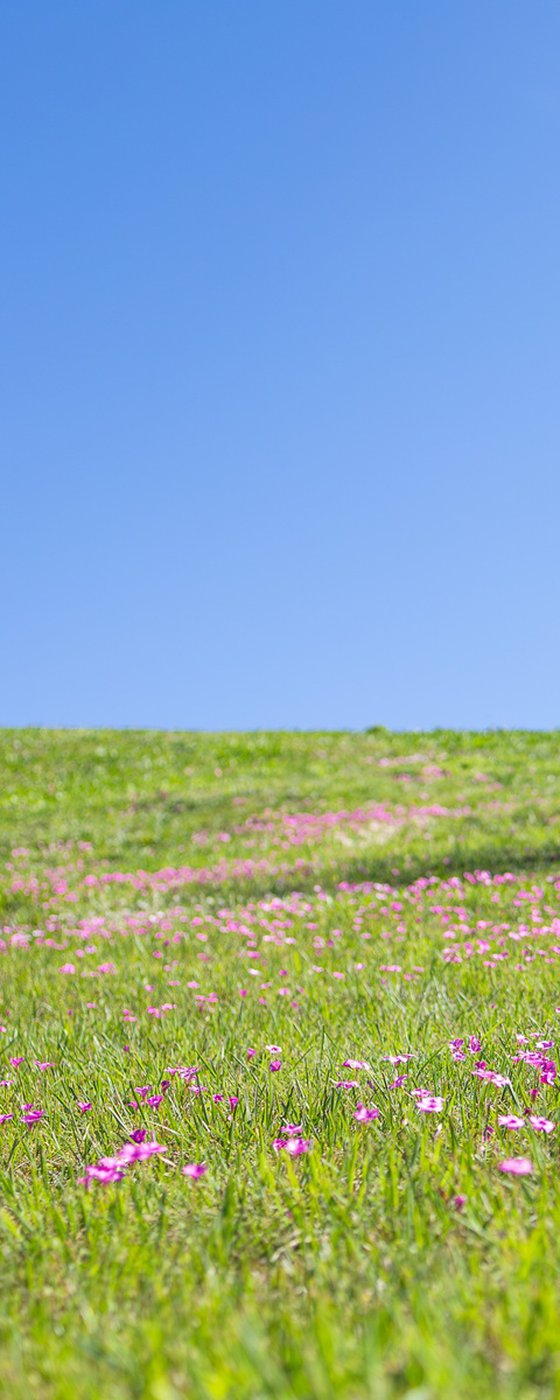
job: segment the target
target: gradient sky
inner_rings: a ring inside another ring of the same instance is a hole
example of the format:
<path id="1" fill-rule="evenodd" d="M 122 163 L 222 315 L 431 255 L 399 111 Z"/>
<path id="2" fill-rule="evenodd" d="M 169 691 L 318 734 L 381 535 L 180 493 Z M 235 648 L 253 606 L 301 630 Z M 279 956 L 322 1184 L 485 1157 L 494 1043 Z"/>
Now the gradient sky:
<path id="1" fill-rule="evenodd" d="M 94 0 L 4 0 L 0 14 L 2 519 L 0 724 L 201 728 L 506 726 L 560 726 L 560 8 L 555 0 L 344 0 Z"/>

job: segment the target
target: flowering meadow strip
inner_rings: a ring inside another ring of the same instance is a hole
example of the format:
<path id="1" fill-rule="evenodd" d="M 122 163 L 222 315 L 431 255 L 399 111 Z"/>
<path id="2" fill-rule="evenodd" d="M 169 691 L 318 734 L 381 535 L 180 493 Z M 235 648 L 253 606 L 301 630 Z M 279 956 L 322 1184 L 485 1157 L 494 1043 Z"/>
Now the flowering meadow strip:
<path id="1" fill-rule="evenodd" d="M 159 740 L 130 739 L 133 767 L 113 776 L 116 796 L 96 786 L 71 793 L 90 739 L 82 737 L 74 763 L 46 769 L 28 797 L 31 814 L 52 785 L 63 795 L 52 818 L 24 819 L 15 803 L 6 808 L 9 836 L 0 873 L 0 1241 L 6 1279 L 0 1385 L 16 1395 L 23 1346 L 26 1368 L 67 1400 L 91 1390 L 91 1366 L 99 1393 L 154 1395 L 231 1394 L 251 1400 L 265 1381 L 274 1394 L 452 1394 L 463 1400 L 519 1380 L 518 1394 L 553 1397 L 559 1246 L 552 1224 L 558 1207 L 558 1041 L 560 1021 L 560 860 L 524 865 L 487 845 L 485 861 L 461 858 L 478 831 L 507 832 L 513 815 L 527 840 L 507 743 L 479 754 L 426 739 L 387 754 L 387 737 L 301 738 L 299 751 L 325 775 L 319 801 L 286 769 L 286 794 L 277 801 L 277 759 L 271 759 L 270 795 L 260 788 L 247 812 L 253 759 L 218 812 L 225 762 L 211 761 L 190 808 L 188 761 L 182 758 L 180 797 L 158 766 Z M 560 768 L 550 747 L 531 783 L 532 815 L 543 802 L 542 842 L 553 827 L 552 778 Z M 150 792 L 141 790 L 148 759 L 155 769 Z M 245 740 L 258 768 L 259 739 Z"/>

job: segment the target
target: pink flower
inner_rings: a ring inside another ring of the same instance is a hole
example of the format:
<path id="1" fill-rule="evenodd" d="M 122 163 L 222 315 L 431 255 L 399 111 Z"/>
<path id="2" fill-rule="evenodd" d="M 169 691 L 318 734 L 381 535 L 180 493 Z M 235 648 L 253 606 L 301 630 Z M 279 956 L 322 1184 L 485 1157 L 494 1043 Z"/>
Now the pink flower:
<path id="1" fill-rule="evenodd" d="M 461 1212 L 466 1204 L 467 1199 L 466 1195 L 458 1194 L 452 1197 L 452 1203 L 455 1209 L 459 1212 Z"/>
<path id="2" fill-rule="evenodd" d="M 127 1165 L 126 1159 L 122 1160 L 120 1152 L 114 1156 L 101 1158 L 95 1166 L 100 1170 L 110 1172 L 118 1170 L 122 1167 Z M 86 1167 L 86 1173 L 91 1169 Z"/>
<path id="3" fill-rule="evenodd" d="M 312 1145 L 310 1140 L 305 1140 L 300 1137 L 290 1137 L 285 1144 L 285 1150 L 292 1156 L 300 1155 L 309 1151 Z"/>
<path id="4" fill-rule="evenodd" d="M 24 1106 L 25 1110 L 22 1114 L 22 1121 L 29 1126 L 31 1126 L 40 1120 L 44 1116 L 45 1110 L 33 1109 L 28 1106 Z"/>
<path id="5" fill-rule="evenodd" d="M 500 1115 L 498 1121 L 499 1125 L 508 1129 L 519 1129 L 525 1127 L 525 1119 L 514 1114 Z"/>
<path id="6" fill-rule="evenodd" d="M 520 1176 L 531 1174 L 533 1169 L 531 1161 L 525 1157 L 518 1157 L 503 1160 L 499 1165 L 499 1170 L 504 1173 Z"/>
<path id="7" fill-rule="evenodd" d="M 276 1060 L 272 1060 L 269 1065 L 269 1072 L 277 1072 L 281 1069 L 282 1065 L 282 1061 L 278 1059 Z"/>
<path id="8" fill-rule="evenodd" d="M 473 1075 L 484 1081 L 492 1083 L 499 1087 L 511 1086 L 511 1080 L 507 1077 L 486 1068 L 483 1062 L 480 1062 L 472 1072 Z"/>
<path id="9" fill-rule="evenodd" d="M 24 1056 L 20 1057 L 11 1057 L 9 1061 L 13 1067 L 18 1067 L 24 1060 Z"/>
<path id="10" fill-rule="evenodd" d="M 207 1167 L 205 1163 L 191 1163 L 186 1165 L 181 1169 L 183 1175 L 192 1179 L 199 1179 L 206 1173 Z"/>
<path id="11" fill-rule="evenodd" d="M 105 1184 L 122 1180 L 124 1176 L 124 1171 L 119 1168 L 116 1164 L 109 1166 L 105 1166 L 101 1164 L 88 1166 L 87 1165 L 84 1177 L 78 1179 L 80 1184 L 84 1185 L 87 1188 L 92 1180 L 96 1179 Z M 113 1159 L 105 1159 L 110 1162 Z"/>
<path id="12" fill-rule="evenodd" d="M 142 1161 L 165 1151 L 165 1147 L 155 1142 L 148 1143 L 136 1140 L 127 1143 L 119 1150 L 115 1156 L 101 1158 L 96 1164 L 86 1166 L 85 1176 L 79 1179 L 80 1183 L 88 1187 L 92 1179 L 106 1183 L 123 1180 L 127 1167 L 137 1161 Z"/>
<path id="13" fill-rule="evenodd" d="M 285 1150 L 292 1156 L 301 1155 L 311 1150 L 312 1145 L 311 1140 L 306 1140 L 299 1136 L 291 1136 L 287 1138 L 278 1138 L 273 1141 L 273 1147 L 276 1152 Z"/>
<path id="14" fill-rule="evenodd" d="M 359 1103 L 353 1117 L 359 1122 L 371 1122 L 379 1117 L 380 1110 L 375 1106 L 369 1109 L 362 1103 Z"/>
<path id="15" fill-rule="evenodd" d="M 429 1113 L 438 1113 L 442 1111 L 444 1102 L 443 1098 L 430 1095 L 424 1094 L 417 1099 L 417 1107 L 420 1112 Z"/>
<path id="16" fill-rule="evenodd" d="M 78 1107 L 80 1112 L 84 1113 L 92 1109 L 92 1104 L 89 1102 L 82 1102 L 78 1101 Z"/>
<path id="17" fill-rule="evenodd" d="M 357 1060 L 348 1059 L 343 1062 L 343 1067 L 355 1070 L 371 1070 L 371 1067 L 368 1062 Z"/>
<path id="18" fill-rule="evenodd" d="M 554 1131 L 555 1125 L 553 1122 L 543 1117 L 535 1116 L 528 1116 L 528 1122 L 534 1130 L 544 1132 L 548 1134 Z"/>
<path id="19" fill-rule="evenodd" d="M 148 1159 L 152 1156 L 159 1154 L 165 1151 L 165 1146 L 154 1142 L 144 1142 L 139 1143 L 133 1142 L 125 1144 L 120 1150 L 117 1155 L 119 1163 L 127 1164 Z"/>
<path id="20" fill-rule="evenodd" d="M 14 1117 L 13 1113 L 9 1113 L 0 1115 L 0 1124 L 10 1120 Z"/>

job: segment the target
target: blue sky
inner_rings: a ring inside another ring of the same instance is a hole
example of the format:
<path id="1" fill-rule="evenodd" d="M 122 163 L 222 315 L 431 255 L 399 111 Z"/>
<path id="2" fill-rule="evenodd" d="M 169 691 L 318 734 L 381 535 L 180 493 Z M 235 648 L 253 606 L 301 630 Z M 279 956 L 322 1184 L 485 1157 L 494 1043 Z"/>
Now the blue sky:
<path id="1" fill-rule="evenodd" d="M 560 8 L 550 0 L 429 0 L 297 0 L 161 0 L 97 0 L 91 7 L 68 0 L 5 0 L 0 17 L 0 123 L 3 141 L 0 237 L 2 422 L 1 723 L 219 728 L 313 727 L 556 726 L 560 723 L 559 529 L 560 525 Z"/>

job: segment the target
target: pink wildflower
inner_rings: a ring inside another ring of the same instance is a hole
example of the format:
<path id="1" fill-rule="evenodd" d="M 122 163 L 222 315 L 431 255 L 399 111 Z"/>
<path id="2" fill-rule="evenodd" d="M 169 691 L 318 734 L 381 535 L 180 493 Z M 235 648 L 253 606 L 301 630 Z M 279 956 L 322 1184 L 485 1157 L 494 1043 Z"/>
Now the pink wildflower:
<path id="1" fill-rule="evenodd" d="M 283 1150 L 287 1151 L 289 1155 L 294 1156 L 301 1155 L 311 1150 L 311 1140 L 306 1140 L 298 1136 L 291 1136 L 287 1138 L 278 1138 L 273 1141 L 273 1148 L 277 1153 Z"/>
<path id="2" fill-rule="evenodd" d="M 309 1151 L 312 1145 L 310 1140 L 305 1140 L 300 1137 L 290 1137 L 285 1144 L 285 1150 L 292 1156 L 300 1155 Z"/>
<path id="3" fill-rule="evenodd" d="M 119 1150 L 115 1156 L 101 1158 L 97 1163 L 86 1167 L 85 1176 L 79 1179 L 80 1183 L 88 1187 L 92 1180 L 98 1180 L 103 1183 L 109 1183 L 122 1180 L 127 1167 L 137 1161 L 142 1161 L 165 1151 L 165 1147 L 155 1142 L 132 1141 L 127 1143 Z"/>
<path id="4" fill-rule="evenodd" d="M 474 1076 L 480 1079 L 494 1084 L 499 1087 L 511 1086 L 511 1079 L 487 1068 L 484 1062 L 479 1062 L 472 1072 Z"/>
<path id="5" fill-rule="evenodd" d="M 555 1125 L 553 1122 L 543 1117 L 535 1116 L 529 1116 L 527 1121 L 535 1131 L 541 1131 L 548 1134 L 554 1131 Z"/>
<path id="6" fill-rule="evenodd" d="M 431 1095 L 424 1094 L 417 1099 L 417 1107 L 420 1112 L 429 1113 L 438 1113 L 442 1111 L 444 1102 L 443 1098 Z"/>
<path id="7" fill-rule="evenodd" d="M 120 1150 L 117 1155 L 119 1162 L 128 1164 L 134 1162 L 149 1159 L 151 1156 L 159 1154 L 165 1151 L 165 1146 L 154 1142 L 144 1142 L 141 1143 L 133 1142 L 125 1144 Z"/>
<path id="8" fill-rule="evenodd" d="M 504 1173 L 520 1176 L 531 1174 L 533 1169 L 530 1159 L 523 1157 L 504 1159 L 499 1165 L 499 1170 Z"/>
<path id="9" fill-rule="evenodd" d="M 191 1163 L 186 1165 L 181 1169 L 183 1175 L 192 1179 L 199 1179 L 206 1173 L 207 1167 L 205 1163 Z"/>
<path id="10" fill-rule="evenodd" d="M 98 1165 L 87 1166 L 83 1177 L 79 1178 L 79 1183 L 83 1185 L 87 1188 L 92 1180 L 98 1180 L 104 1184 L 122 1180 L 125 1173 L 116 1163 L 111 1166 Z"/>
<path id="11" fill-rule="evenodd" d="M 499 1126 L 509 1129 L 519 1129 L 525 1127 L 525 1119 L 513 1114 L 508 1114 L 506 1115 L 500 1115 L 498 1119 Z"/>
<path id="12" fill-rule="evenodd" d="M 369 1109 L 362 1103 L 359 1103 L 353 1117 L 359 1122 L 369 1122 L 379 1118 L 380 1110 L 375 1106 Z"/>

